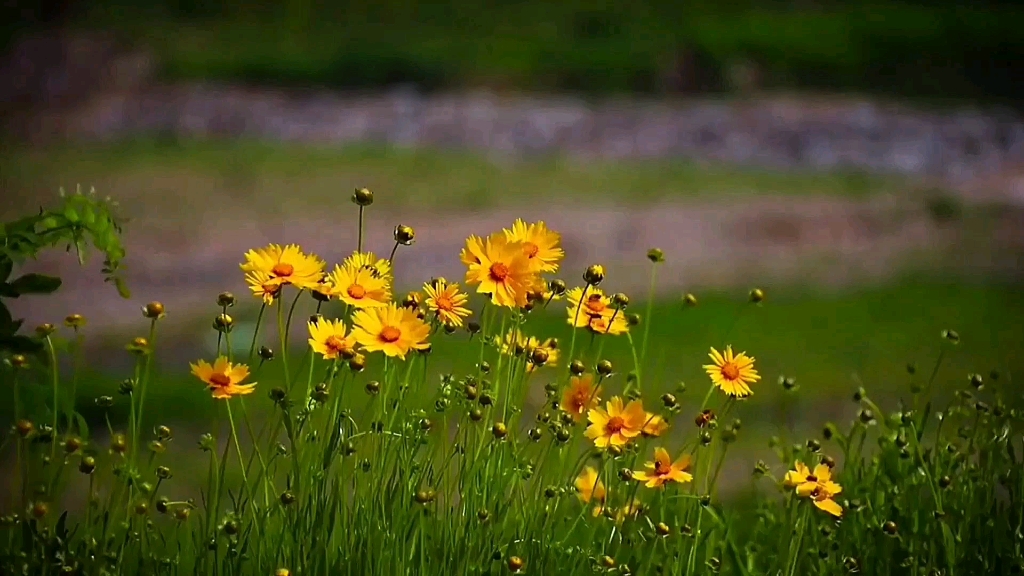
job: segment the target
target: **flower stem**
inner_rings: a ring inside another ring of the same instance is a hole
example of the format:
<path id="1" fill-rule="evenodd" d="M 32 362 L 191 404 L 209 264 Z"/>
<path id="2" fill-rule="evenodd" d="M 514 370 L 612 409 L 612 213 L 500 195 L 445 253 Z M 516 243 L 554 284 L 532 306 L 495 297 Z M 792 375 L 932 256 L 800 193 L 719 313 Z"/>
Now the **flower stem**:
<path id="1" fill-rule="evenodd" d="M 646 357 L 647 347 L 652 317 L 652 313 L 656 282 L 658 264 L 656 262 L 652 267 L 650 286 L 649 288 L 644 320 L 644 331 L 643 340 L 641 344 L 641 349 L 640 358 L 642 362 L 646 362 Z M 640 377 L 640 368 L 638 365 L 637 370 L 638 381 Z"/>

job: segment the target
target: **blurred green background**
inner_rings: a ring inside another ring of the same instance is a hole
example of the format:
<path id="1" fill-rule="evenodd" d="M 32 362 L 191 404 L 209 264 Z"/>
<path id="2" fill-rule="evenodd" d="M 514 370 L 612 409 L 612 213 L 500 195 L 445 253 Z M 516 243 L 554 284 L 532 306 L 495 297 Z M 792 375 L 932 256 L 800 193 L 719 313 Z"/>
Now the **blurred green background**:
<path id="1" fill-rule="evenodd" d="M 112 32 L 122 41 L 154 51 L 160 82 L 208 81 L 249 86 L 377 90 L 410 82 L 425 90 L 494 89 L 537 93 L 669 97 L 688 93 L 729 99 L 744 91 L 744 77 L 754 74 L 759 88 L 962 104 L 1019 104 L 1024 80 L 1015 68 L 1024 57 L 1023 9 L 1013 2 L 931 3 L 863 2 L 581 2 L 501 1 L 483 2 L 255 2 L 243 0 L 74 1 L 5 3 L 0 10 L 5 48 L 28 36 L 59 30 Z M 794 203 L 831 198 L 869 203 L 894 196 L 923 198 L 935 218 L 963 228 L 960 244 L 969 246 L 985 210 L 967 205 L 957 191 L 924 179 L 856 171 L 816 172 L 667 159 L 573 162 L 556 155 L 500 164 L 473 151 L 402 149 L 366 144 L 338 146 L 223 139 L 197 141 L 141 135 L 116 141 L 30 143 L 4 135 L 0 167 L 4 217 L 46 203 L 59 186 L 91 185 L 121 201 L 128 222 L 129 259 L 142 271 L 174 246 L 132 243 L 132 231 L 160 223 L 165 229 L 223 228 L 230 234 L 291 219 L 338 213 L 338 228 L 354 226 L 347 191 L 364 184 L 377 192 L 382 213 L 425 211 L 444 219 L 482 219 L 500 209 L 584 206 L 618 210 L 677 202 L 734 203 L 737 209 L 760 199 Z M 753 276 L 746 286 L 685 279 L 668 282 L 654 307 L 647 373 L 657 394 L 687 383 L 678 429 L 685 430 L 708 382 L 702 370 L 708 347 L 731 343 L 755 356 L 765 380 L 738 415 L 750 424 L 745 447 L 763 446 L 766 436 L 785 426 L 813 434 L 825 418 L 850 419 L 856 414 L 847 397 L 861 384 L 890 403 L 908 395 L 908 362 L 917 365 L 917 380 L 927 379 L 941 346 L 940 330 L 955 329 L 963 337 L 936 377 L 942 395 L 964 385 L 970 372 L 1001 375 L 988 389 L 1010 403 L 1020 399 L 1012 378 L 1024 368 L 1024 293 L 1016 276 L 973 271 L 970 253 L 959 255 L 959 273 L 914 267 L 888 275 L 884 282 L 810 286 L 797 275 L 768 286 L 768 301 L 756 308 L 746 302 L 747 289 L 761 282 Z M 206 390 L 187 375 L 187 361 L 210 356 L 215 293 L 197 295 L 211 306 L 172 310 L 159 344 L 151 421 L 204 429 L 214 412 Z M 143 322 L 113 322 L 103 316 L 134 317 L 146 293 L 113 308 L 94 305 L 114 289 L 98 284 L 54 307 L 33 309 L 55 323 L 67 313 L 94 310 L 89 369 L 78 384 L 79 397 L 94 426 L 104 427 L 91 398 L 115 392 L 132 367 L 123 343 L 146 330 Z M 466 372 L 476 360 L 459 353 L 467 336 L 437 337 L 430 370 Z M 563 311 L 558 303 L 531 318 L 528 333 L 569 342 Z M 630 362 L 624 339 L 612 339 L 605 353 L 624 374 Z M 224 272 L 224 288 L 246 294 L 234 262 Z M 537 375 L 532 400 L 540 403 L 543 384 L 560 372 L 548 368 Z M 241 333 L 256 311 L 248 302 L 234 310 Z M 698 285 L 698 307 L 684 310 L 678 296 Z M 787 395 L 775 381 L 781 375 L 796 377 L 800 390 Z M 399 254 L 404 266 L 423 262 L 415 246 Z M 41 407 L 48 391 L 40 385 L 27 393 Z M 260 379 L 268 389 L 275 379 L 273 364 Z M 113 414 L 115 425 L 126 417 L 120 401 Z M 8 118 L 23 111 L 15 103 L 3 109 Z M 636 310 L 643 312 L 642 292 L 632 294 Z M 253 403 L 269 407 L 264 390 Z M 363 402 L 356 386 L 352 402 Z M 191 440 L 174 449 L 191 450 Z M 292 331 L 302 341 L 303 326 Z"/>

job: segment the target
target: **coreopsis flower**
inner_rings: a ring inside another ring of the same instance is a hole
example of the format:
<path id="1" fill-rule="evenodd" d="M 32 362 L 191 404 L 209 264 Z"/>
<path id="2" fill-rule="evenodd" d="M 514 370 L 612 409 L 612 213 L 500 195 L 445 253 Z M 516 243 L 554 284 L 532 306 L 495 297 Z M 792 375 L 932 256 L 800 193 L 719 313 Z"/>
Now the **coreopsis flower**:
<path id="1" fill-rule="evenodd" d="M 586 328 L 598 334 L 607 334 L 618 335 L 628 332 L 629 326 L 625 313 L 613 306 L 611 299 L 598 288 L 591 286 L 586 291 L 584 296 L 584 289 L 577 287 L 566 291 L 568 323 L 576 328 Z"/>
<path id="2" fill-rule="evenodd" d="M 333 320 L 320 318 L 315 322 L 309 322 L 308 326 L 310 337 L 308 341 L 314 352 L 321 354 L 324 359 L 336 359 L 345 354 L 353 351 L 356 343 L 355 338 L 347 333 L 347 328 L 342 320 Z"/>
<path id="3" fill-rule="evenodd" d="M 335 291 L 334 285 L 328 280 L 324 278 L 313 287 L 310 290 L 315 294 L 313 294 L 318 300 L 327 301 L 337 297 L 338 295 Z"/>
<path id="4" fill-rule="evenodd" d="M 683 455 L 673 462 L 668 453 L 664 448 L 659 447 L 655 449 L 654 461 L 645 464 L 645 471 L 633 471 L 633 478 L 651 488 L 661 487 L 667 482 L 685 483 L 692 481 L 692 476 L 688 471 L 691 459 L 689 455 Z"/>
<path id="5" fill-rule="evenodd" d="M 588 503 L 594 500 L 601 502 L 605 500 L 607 493 L 605 486 L 599 477 L 599 473 L 593 467 L 587 466 L 579 475 L 574 482 L 578 496 L 582 502 Z"/>
<path id="6" fill-rule="evenodd" d="M 657 437 L 662 435 L 667 430 L 669 426 L 662 416 L 650 413 L 646 413 L 645 417 L 646 417 L 645 423 L 642 429 L 642 434 L 646 437 Z"/>
<path id="7" fill-rule="evenodd" d="M 244 395 L 252 393 L 256 383 L 242 384 L 249 375 L 249 368 L 243 364 L 233 364 L 224 356 L 220 356 L 212 365 L 204 360 L 200 360 L 195 364 L 190 364 L 192 374 L 207 384 L 214 398 L 225 399 L 238 395 Z"/>
<path id="8" fill-rule="evenodd" d="M 485 240 L 475 235 L 470 235 L 466 241 L 466 246 L 460 251 L 460 261 L 468 268 L 481 262 L 484 252 Z"/>
<path id="9" fill-rule="evenodd" d="M 551 338 L 542 341 L 535 337 L 524 335 L 519 329 L 513 329 L 506 333 L 500 344 L 501 353 L 511 356 L 524 355 L 527 359 L 527 372 L 533 372 L 537 367 L 533 359 L 534 350 L 540 348 L 544 349 L 544 358 L 543 365 L 554 366 L 558 358 L 557 339 Z"/>
<path id="10" fill-rule="evenodd" d="M 521 245 L 524 253 L 530 261 L 534 271 L 553 273 L 557 271 L 559 264 L 564 257 L 564 251 L 559 247 L 560 235 L 547 228 L 544 222 L 529 224 L 518 218 L 513 224 L 511 229 L 503 229 L 508 243 L 517 243 Z"/>
<path id="11" fill-rule="evenodd" d="M 386 356 L 396 356 L 403 359 L 410 350 L 423 350 L 429 347 L 427 340 L 431 328 L 419 318 L 414 310 L 390 304 L 384 307 L 366 308 L 358 310 L 351 316 L 355 327 L 352 333 L 357 343 L 368 352 L 382 351 Z"/>
<path id="12" fill-rule="evenodd" d="M 282 284 L 274 279 L 271 275 L 263 271 L 255 270 L 246 273 L 245 279 L 250 289 L 255 297 L 261 298 L 266 305 L 271 305 L 280 294 L 282 288 Z"/>
<path id="13" fill-rule="evenodd" d="M 826 464 L 820 464 L 816 466 L 813 472 L 805 465 L 799 461 L 795 463 L 794 470 L 788 471 L 784 478 L 784 485 L 795 489 L 798 496 L 810 498 L 816 507 L 837 517 L 842 515 L 842 507 L 834 501 L 833 497 L 842 491 L 842 487 L 831 480 L 831 469 Z"/>
<path id="14" fill-rule="evenodd" d="M 384 280 L 387 286 L 390 288 L 392 279 L 392 269 L 390 261 L 386 259 L 378 258 L 373 252 L 360 252 L 356 251 L 342 262 L 342 267 L 354 270 L 367 269 L 377 278 Z"/>
<path id="15" fill-rule="evenodd" d="M 463 325 L 463 318 L 468 317 L 472 312 L 464 306 L 468 301 L 468 295 L 460 291 L 458 283 L 449 284 L 445 279 L 438 279 L 432 282 L 424 283 L 423 290 L 426 295 L 425 302 L 427 309 L 434 313 L 437 319 L 446 326 L 458 327 Z"/>
<path id="16" fill-rule="evenodd" d="M 372 267 L 361 267 L 337 265 L 327 278 L 332 286 L 332 294 L 347 304 L 359 308 L 381 307 L 387 306 L 391 299 L 390 289 L 386 279 L 377 275 Z"/>
<path id="17" fill-rule="evenodd" d="M 596 407 L 600 402 L 601 386 L 594 386 L 593 374 L 584 374 L 577 377 L 572 377 L 569 386 L 563 394 L 560 405 L 561 409 L 572 416 L 573 420 L 578 422 L 586 412 Z"/>
<path id="18" fill-rule="evenodd" d="M 523 251 L 521 245 L 508 243 L 502 235 L 492 235 L 483 245 L 483 250 L 473 255 L 480 261 L 470 265 L 466 275 L 466 283 L 478 285 L 477 292 L 490 295 L 492 303 L 500 306 L 518 308 L 524 307 L 527 303 L 529 293 L 539 287 L 542 282 Z"/>
<path id="19" fill-rule="evenodd" d="M 743 397 L 753 394 L 748 385 L 759 380 L 760 376 L 753 367 L 754 357 L 749 357 L 744 353 L 734 354 L 730 346 L 727 346 L 723 355 L 712 347 L 709 356 L 715 364 L 703 366 L 715 385 L 730 396 Z"/>
<path id="20" fill-rule="evenodd" d="M 306 288 L 313 288 L 323 276 L 326 263 L 314 255 L 307 255 L 296 245 L 287 245 L 283 247 L 275 244 L 271 244 L 265 248 L 250 250 L 245 254 L 245 262 L 240 265 L 241 269 L 245 272 L 261 271 L 269 275 L 270 279 L 278 284 L 285 285 L 291 284 L 301 289 Z"/>
<path id="21" fill-rule="evenodd" d="M 610 445 L 622 446 L 640 435 L 647 420 L 647 415 L 640 400 L 632 400 L 625 407 L 621 397 L 613 397 L 606 405 L 606 410 L 596 406 L 588 411 L 588 419 L 591 424 L 585 431 L 585 435 L 593 440 L 597 448 L 605 448 Z"/>

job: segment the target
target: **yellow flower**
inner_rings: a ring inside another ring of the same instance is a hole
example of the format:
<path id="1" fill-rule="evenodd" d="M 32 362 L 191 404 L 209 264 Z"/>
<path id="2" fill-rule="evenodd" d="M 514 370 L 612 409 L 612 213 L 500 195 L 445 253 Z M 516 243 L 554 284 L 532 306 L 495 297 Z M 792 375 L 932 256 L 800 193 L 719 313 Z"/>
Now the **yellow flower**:
<path id="1" fill-rule="evenodd" d="M 380 307 L 385 306 L 390 302 L 391 296 L 387 280 L 377 276 L 373 268 L 363 267 L 354 267 L 337 265 L 327 279 L 333 285 L 332 293 L 345 303 L 358 308 Z"/>
<path id="2" fill-rule="evenodd" d="M 690 456 L 685 454 L 672 463 L 668 452 L 663 448 L 659 447 L 655 449 L 654 461 L 645 464 L 645 471 L 633 471 L 633 478 L 640 482 L 644 482 L 646 487 L 653 488 L 660 487 L 670 481 L 681 483 L 692 481 L 692 476 L 688 471 L 690 464 Z"/>
<path id="3" fill-rule="evenodd" d="M 468 295 L 460 291 L 457 283 L 449 284 L 443 279 L 438 279 L 433 282 L 424 283 L 423 290 L 427 296 L 425 302 L 427 309 L 433 312 L 439 321 L 448 326 L 458 327 L 463 324 L 462 319 L 470 315 L 471 311 L 464 306 L 468 301 Z"/>
<path id="4" fill-rule="evenodd" d="M 333 284 L 325 278 L 310 289 L 321 296 L 323 300 L 329 300 L 338 296 L 338 295 L 335 291 Z"/>
<path id="5" fill-rule="evenodd" d="M 490 294 L 492 303 L 507 307 L 522 307 L 526 305 L 530 291 L 537 289 L 542 282 L 533 269 L 520 244 L 510 244 L 505 241 L 504 236 L 493 235 L 484 243 L 482 252 L 473 254 L 480 261 L 470 265 L 466 275 L 466 284 L 478 284 L 477 293 Z"/>
<path id="6" fill-rule="evenodd" d="M 811 498 L 816 507 L 838 517 L 842 515 L 842 507 L 834 501 L 833 497 L 842 492 L 842 487 L 831 480 L 831 470 L 827 465 L 821 464 L 817 465 L 812 473 L 806 465 L 798 461 L 795 465 L 794 470 L 787 472 L 784 478 L 784 485 L 795 489 L 798 496 Z"/>
<path id="7" fill-rule="evenodd" d="M 602 503 L 607 496 L 606 488 L 599 478 L 599 474 L 593 467 L 587 466 L 579 475 L 574 482 L 579 498 L 585 503 L 589 503 L 592 499 Z"/>
<path id="8" fill-rule="evenodd" d="M 200 360 L 195 364 L 190 364 L 192 374 L 207 384 L 214 398 L 221 399 L 226 399 L 236 395 L 244 395 L 252 393 L 257 383 L 241 384 L 249 375 L 249 368 L 243 364 L 231 364 L 225 356 L 219 356 L 212 366 L 204 360 Z"/>
<path id="9" fill-rule="evenodd" d="M 561 409 L 571 415 L 574 421 L 579 421 L 587 411 L 596 407 L 600 401 L 601 386 L 593 387 L 593 374 L 585 374 L 578 377 L 572 377 L 569 386 L 564 392 L 560 405 Z"/>
<path id="10" fill-rule="evenodd" d="M 377 258 L 372 252 L 360 252 L 356 251 L 342 262 L 342 267 L 354 270 L 366 269 L 370 271 L 376 278 L 383 279 L 388 287 L 390 288 L 392 277 L 392 271 L 391 264 L 389 260 Z"/>
<path id="11" fill-rule="evenodd" d="M 246 273 L 245 279 L 254 296 L 262 299 L 265 304 L 271 305 L 280 294 L 282 284 L 274 279 L 271 275 L 263 271 L 255 270 Z"/>
<path id="12" fill-rule="evenodd" d="M 667 422 L 659 415 L 647 413 L 645 423 L 642 429 L 642 434 L 646 437 L 657 437 L 662 435 L 669 427 Z"/>
<path id="13" fill-rule="evenodd" d="M 310 337 L 308 341 L 313 350 L 321 355 L 326 359 L 333 359 L 352 351 L 355 345 L 355 340 L 353 336 L 347 335 L 347 329 L 342 320 L 321 319 L 314 322 L 308 322 Z"/>
<path id="14" fill-rule="evenodd" d="M 421 350 L 430 347 L 426 341 L 431 328 L 418 317 L 415 311 L 390 304 L 384 307 L 367 308 L 356 311 L 352 317 L 355 327 L 352 334 L 357 342 L 368 352 L 382 351 L 386 356 L 396 356 L 403 359 L 410 350 Z"/>
<path id="15" fill-rule="evenodd" d="M 532 224 L 528 224 L 521 219 L 517 219 L 513 224 L 511 229 L 503 229 L 508 243 L 518 243 L 522 246 L 523 252 L 530 261 L 534 270 L 553 273 L 557 271 L 559 264 L 564 257 L 564 251 L 559 247 L 560 235 L 548 229 L 543 221 Z"/>
<path id="16" fill-rule="evenodd" d="M 617 335 L 628 332 L 629 325 L 624 312 L 615 308 L 610 299 L 599 288 L 593 287 L 587 288 L 585 298 L 583 288 L 577 287 L 566 291 L 568 323 L 576 328 L 587 328 L 595 333 Z"/>
<path id="17" fill-rule="evenodd" d="M 511 356 L 522 354 L 527 358 L 527 372 L 533 372 L 537 367 L 532 360 L 533 351 L 538 348 L 543 348 L 548 354 L 547 358 L 544 363 L 545 366 L 555 366 L 558 358 L 557 340 L 551 337 L 541 342 L 537 337 L 527 336 L 517 329 L 513 329 L 506 333 L 501 343 L 501 353 Z"/>
<path id="18" fill-rule="evenodd" d="M 640 435 L 647 419 L 646 413 L 643 409 L 641 401 L 635 399 L 623 407 L 623 400 L 619 397 L 614 397 L 606 404 L 607 410 L 596 407 L 589 410 L 587 419 L 592 423 L 585 432 L 586 437 L 593 439 L 596 447 L 605 448 L 610 445 L 621 446 Z"/>
<path id="19" fill-rule="evenodd" d="M 748 396 L 753 393 L 748 385 L 759 380 L 760 376 L 753 367 L 754 357 L 748 357 L 745 353 L 733 354 L 731 346 L 727 346 L 724 354 L 720 354 L 716 349 L 712 348 L 709 355 L 714 363 L 713 365 L 704 365 L 705 369 L 711 378 L 714 385 L 730 396 L 743 397 Z"/>
<path id="20" fill-rule="evenodd" d="M 260 271 L 266 273 L 272 281 L 282 285 L 291 284 L 299 288 L 313 288 L 323 276 L 323 271 L 326 264 L 316 256 L 304 254 L 298 245 L 287 245 L 283 247 L 272 244 L 265 248 L 250 250 L 245 254 L 246 261 L 240 265 L 243 272 L 255 272 Z"/>
<path id="21" fill-rule="evenodd" d="M 460 253 L 460 260 L 468 268 L 476 264 L 480 264 L 484 255 L 484 240 L 477 236 L 472 235 L 467 238 L 465 246 Z"/>

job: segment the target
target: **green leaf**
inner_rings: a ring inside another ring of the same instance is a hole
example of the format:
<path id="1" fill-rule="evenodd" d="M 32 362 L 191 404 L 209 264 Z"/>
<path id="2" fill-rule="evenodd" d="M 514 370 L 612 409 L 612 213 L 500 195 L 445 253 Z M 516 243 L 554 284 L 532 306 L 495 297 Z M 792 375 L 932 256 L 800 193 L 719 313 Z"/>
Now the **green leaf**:
<path id="1" fill-rule="evenodd" d="M 118 293 L 122 298 L 127 299 L 131 298 L 131 293 L 126 283 L 123 278 L 119 277 L 114 277 L 114 283 Z"/>
<path id="2" fill-rule="evenodd" d="M 0 256 L 0 281 L 6 281 L 9 277 L 13 269 L 13 265 L 14 263 L 12 259 L 5 256 Z"/>
<path id="3" fill-rule="evenodd" d="M 950 527 L 945 523 L 941 523 L 942 529 L 944 546 L 947 564 L 948 568 L 953 569 L 955 566 L 956 553 L 955 555 L 955 540 Z"/>
<path id="4" fill-rule="evenodd" d="M 77 223 L 80 218 L 78 213 L 73 206 L 68 205 L 64 210 L 63 215 L 69 222 L 73 223 Z"/>
<path id="5" fill-rule="evenodd" d="M 28 294 L 48 294 L 54 292 L 60 287 L 62 282 L 60 278 L 39 274 L 31 273 L 22 276 L 10 283 L 11 288 L 19 295 Z"/>
<path id="6" fill-rule="evenodd" d="M 19 325 L 15 323 L 14 319 L 11 315 L 9 310 L 6 305 L 0 302 L 0 334 L 7 335 L 12 335 L 16 332 Z"/>
<path id="7" fill-rule="evenodd" d="M 73 413 L 78 427 L 78 433 L 81 437 L 85 438 L 89 438 L 89 428 L 86 419 L 77 411 Z"/>
<path id="8" fill-rule="evenodd" d="M 4 282 L 0 282 L 0 297 L 9 298 L 17 298 L 19 294 L 13 287 L 11 284 Z"/>
<path id="9" fill-rule="evenodd" d="M 8 336 L 0 335 L 0 350 L 5 350 L 11 353 L 32 354 L 36 354 L 42 352 L 43 348 L 43 344 L 36 340 L 26 336 Z"/>

